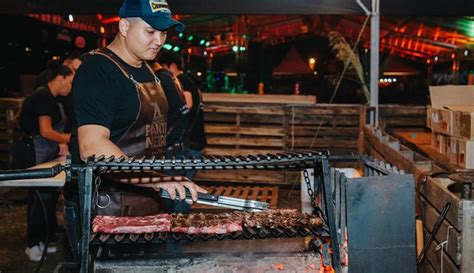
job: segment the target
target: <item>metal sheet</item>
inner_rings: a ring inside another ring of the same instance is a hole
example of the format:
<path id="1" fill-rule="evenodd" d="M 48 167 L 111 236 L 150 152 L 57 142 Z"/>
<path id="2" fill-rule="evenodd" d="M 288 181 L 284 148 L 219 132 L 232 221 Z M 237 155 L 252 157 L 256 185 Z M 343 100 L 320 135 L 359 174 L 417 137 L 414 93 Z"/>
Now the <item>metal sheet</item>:
<path id="1" fill-rule="evenodd" d="M 348 179 L 347 188 L 347 203 L 349 243 L 349 272 L 378 273 L 416 272 L 415 216 L 414 196 L 415 196 L 413 175 L 399 175 L 378 176 Z"/>

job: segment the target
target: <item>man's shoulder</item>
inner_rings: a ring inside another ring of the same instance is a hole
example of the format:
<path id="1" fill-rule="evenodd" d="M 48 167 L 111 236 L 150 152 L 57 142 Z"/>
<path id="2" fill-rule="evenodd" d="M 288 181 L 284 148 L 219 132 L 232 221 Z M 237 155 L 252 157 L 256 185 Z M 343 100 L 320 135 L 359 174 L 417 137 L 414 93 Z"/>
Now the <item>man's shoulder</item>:
<path id="1" fill-rule="evenodd" d="M 110 68 L 117 67 L 111 60 L 106 57 L 102 55 L 98 54 L 89 53 L 89 54 L 84 55 L 83 61 L 79 69 L 82 70 L 87 70 L 110 69 Z"/>

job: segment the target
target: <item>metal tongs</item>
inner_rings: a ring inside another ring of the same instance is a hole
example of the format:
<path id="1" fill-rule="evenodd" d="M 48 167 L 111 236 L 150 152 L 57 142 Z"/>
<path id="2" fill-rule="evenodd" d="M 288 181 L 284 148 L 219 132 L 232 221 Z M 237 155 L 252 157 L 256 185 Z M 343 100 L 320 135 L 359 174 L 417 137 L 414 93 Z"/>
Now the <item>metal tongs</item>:
<path id="1" fill-rule="evenodd" d="M 243 199 L 230 197 L 219 195 L 215 195 L 202 193 L 198 193 L 198 198 L 196 203 L 232 209 L 253 212 L 257 212 L 269 209 L 270 205 L 269 203 L 253 200 Z M 186 188 L 186 197 L 184 201 L 188 203 L 193 203 L 190 192 Z M 169 199 L 170 197 L 167 191 L 161 190 L 160 197 Z"/>

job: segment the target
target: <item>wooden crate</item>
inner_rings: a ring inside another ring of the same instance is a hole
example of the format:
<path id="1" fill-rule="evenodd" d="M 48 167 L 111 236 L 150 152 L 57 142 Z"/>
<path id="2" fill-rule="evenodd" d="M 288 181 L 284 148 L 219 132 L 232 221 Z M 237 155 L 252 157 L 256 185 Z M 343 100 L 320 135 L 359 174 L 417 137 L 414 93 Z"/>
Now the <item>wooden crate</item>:
<path id="1" fill-rule="evenodd" d="M 255 200 L 270 203 L 270 208 L 274 209 L 278 207 L 278 193 L 279 189 L 275 186 L 271 187 L 267 186 L 209 186 L 205 187 L 209 194 L 220 195 L 237 198 Z M 226 209 L 217 207 L 198 204 L 191 206 L 195 209 Z"/>
<path id="2" fill-rule="evenodd" d="M 15 130 L 16 126 L 15 122 L 15 117 L 23 101 L 23 99 L 0 98 L 0 168 L 10 168 L 10 147 L 18 132 Z"/>
<path id="3" fill-rule="evenodd" d="M 429 177 L 426 183 L 419 185 L 421 197 L 422 216 L 425 241 L 431 233 L 435 223 L 446 201 L 451 203 L 451 207 L 427 253 L 426 259 L 421 272 L 441 272 L 441 251 L 436 250 L 436 246 L 448 239 L 443 255 L 443 272 L 460 273 L 473 272 L 474 264 L 474 242 L 473 238 L 474 232 L 474 201 L 461 199 L 458 194 L 451 192 L 448 188 L 454 182 L 446 178 L 435 178 Z M 439 165 L 436 161 L 414 152 L 396 140 L 371 126 L 365 126 L 364 130 L 365 144 L 365 151 L 373 156 L 390 163 L 407 172 L 414 174 L 417 181 L 424 173 L 447 171 L 451 172 L 456 170 L 445 164 Z"/>

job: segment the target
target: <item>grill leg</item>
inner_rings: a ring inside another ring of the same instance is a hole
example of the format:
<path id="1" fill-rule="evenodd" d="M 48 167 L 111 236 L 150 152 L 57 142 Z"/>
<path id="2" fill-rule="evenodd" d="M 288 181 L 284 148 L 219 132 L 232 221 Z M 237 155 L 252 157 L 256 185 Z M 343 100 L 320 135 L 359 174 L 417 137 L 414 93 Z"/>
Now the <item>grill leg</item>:
<path id="1" fill-rule="evenodd" d="M 90 232 L 91 214 L 92 192 L 93 171 L 92 167 L 87 167 L 79 170 L 78 175 L 78 183 L 80 198 L 81 221 L 82 227 L 81 250 L 81 266 L 80 273 L 88 273 L 89 267 L 89 246 Z"/>
<path id="2" fill-rule="evenodd" d="M 332 256 L 333 266 L 336 272 L 337 273 L 341 273 L 340 252 L 340 244 L 338 239 L 334 203 L 332 199 L 332 188 L 330 176 L 330 168 L 329 163 L 327 158 L 323 158 L 321 162 L 323 175 L 323 180 L 322 182 L 324 203 L 326 207 L 326 212 L 329 228 L 331 238 L 332 252 Z"/>

